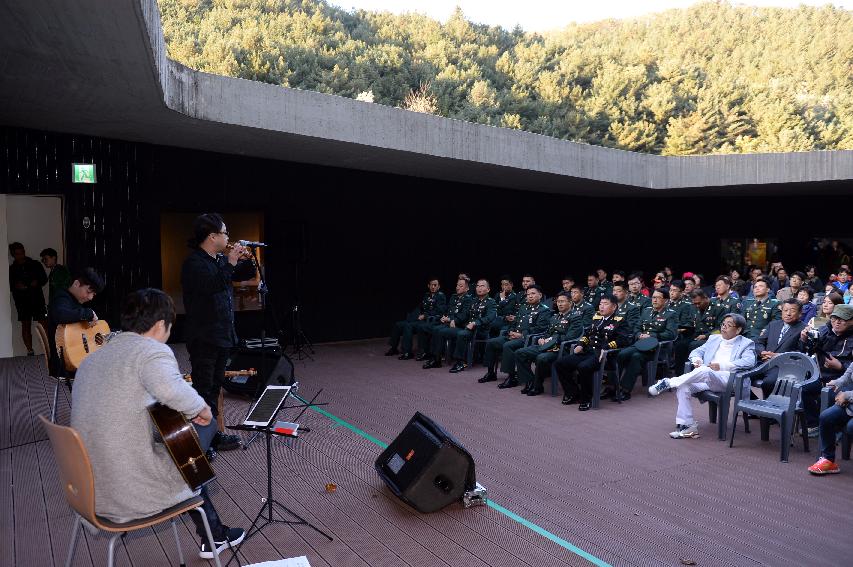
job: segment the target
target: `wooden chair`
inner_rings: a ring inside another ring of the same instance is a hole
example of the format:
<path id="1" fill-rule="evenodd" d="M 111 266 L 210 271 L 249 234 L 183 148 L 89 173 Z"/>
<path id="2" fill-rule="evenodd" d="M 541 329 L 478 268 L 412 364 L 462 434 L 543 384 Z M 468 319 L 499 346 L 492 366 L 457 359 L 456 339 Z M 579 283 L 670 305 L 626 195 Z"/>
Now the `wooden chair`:
<path id="1" fill-rule="evenodd" d="M 56 419 L 57 407 L 59 392 L 61 385 L 67 384 L 67 379 L 63 377 L 57 377 L 51 376 L 50 367 L 50 355 L 51 357 L 50 345 L 46 330 L 39 322 L 35 322 L 36 331 L 36 335 L 42 347 L 44 354 L 44 361 L 47 374 L 50 379 L 54 381 L 54 388 L 51 406 L 50 421 L 55 423 Z"/>
<path id="2" fill-rule="evenodd" d="M 201 507 L 204 501 L 201 497 L 197 496 L 180 503 L 157 514 L 123 523 L 117 523 L 96 515 L 94 477 L 87 451 L 78 433 L 71 427 L 61 426 L 51 422 L 43 416 L 39 417 L 50 439 L 59 470 L 59 476 L 65 498 L 74 513 L 73 526 L 66 567 L 70 567 L 74 556 L 79 529 L 84 522 L 98 530 L 111 533 L 108 550 L 108 567 L 114 567 L 114 549 L 118 538 L 131 531 L 147 528 L 167 521 L 171 523 L 176 542 L 180 564 L 185 565 L 175 520 L 180 515 L 187 512 L 195 511 L 200 514 L 204 524 L 208 542 L 214 553 L 214 561 L 217 567 L 221 566 L 207 518 Z"/>

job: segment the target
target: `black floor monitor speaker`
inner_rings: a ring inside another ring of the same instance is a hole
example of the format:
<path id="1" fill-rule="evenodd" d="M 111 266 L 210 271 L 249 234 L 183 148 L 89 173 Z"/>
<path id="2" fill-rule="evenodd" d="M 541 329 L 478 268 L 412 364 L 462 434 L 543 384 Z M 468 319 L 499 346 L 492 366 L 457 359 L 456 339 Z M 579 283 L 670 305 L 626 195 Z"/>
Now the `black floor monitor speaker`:
<path id="1" fill-rule="evenodd" d="M 403 430 L 376 460 L 375 466 L 380 476 L 392 491 L 405 502 L 420 512 L 433 512 L 462 499 L 465 492 L 474 488 L 476 479 L 474 462 L 471 456 L 457 440 L 431 419 L 417 411 Z"/>
<path id="2" fill-rule="evenodd" d="M 254 376 L 240 376 L 232 378 L 226 378 L 223 384 L 223 388 L 230 393 L 257 398 L 267 385 L 273 384 L 292 385 L 294 378 L 294 370 L 292 362 L 289 357 L 281 352 L 280 347 L 267 347 L 262 357 L 260 349 L 246 348 L 241 347 L 234 351 L 228 365 L 228 370 L 242 370 L 255 369 L 258 373 Z"/>

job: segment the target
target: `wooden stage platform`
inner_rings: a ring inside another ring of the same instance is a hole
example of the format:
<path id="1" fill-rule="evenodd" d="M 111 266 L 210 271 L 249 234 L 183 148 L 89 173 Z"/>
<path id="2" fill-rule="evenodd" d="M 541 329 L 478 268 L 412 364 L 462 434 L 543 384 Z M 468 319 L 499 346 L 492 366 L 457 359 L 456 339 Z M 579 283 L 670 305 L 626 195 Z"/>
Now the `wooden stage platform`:
<path id="1" fill-rule="evenodd" d="M 773 428 L 770 443 L 761 443 L 756 426 L 750 436 L 738 430 L 734 449 L 716 439 L 716 430 L 707 423 L 707 409 L 696 402 L 702 437 L 694 440 L 671 440 L 667 434 L 674 426 L 675 398 L 671 393 L 651 400 L 640 393 L 621 406 L 605 401 L 601 410 L 582 413 L 548 395 L 531 398 L 475 381 L 484 373 L 479 366 L 451 375 L 446 367 L 427 371 L 419 363 L 381 356 L 387 347 L 380 340 L 320 346 L 314 362 L 296 362 L 303 397 L 309 398 L 321 387 L 327 415 L 310 409 L 300 421 L 312 429 L 297 440 L 274 441 L 274 495 L 284 504 L 335 537 L 330 543 L 308 527 L 270 526 L 243 547 L 243 564 L 306 554 L 313 567 L 383 567 L 410 566 L 499 567 L 589 565 L 803 566 L 849 564 L 853 463 L 841 461 L 842 475 L 814 479 L 805 470 L 817 455 L 817 439 L 807 455 L 797 441 L 788 464 L 779 462 L 779 428 Z M 0 360 L 0 565 L 45 567 L 64 564 L 72 516 L 61 494 L 51 448 L 35 416 L 47 412 L 53 386 L 38 357 Z M 487 487 L 493 506 L 464 509 L 459 503 L 429 515 L 415 512 L 391 495 L 372 467 L 375 458 L 419 409 L 453 433 L 475 457 L 478 481 Z M 265 488 L 264 447 L 259 441 L 248 450 L 222 453 L 214 463 L 219 478 L 212 488 L 214 502 L 226 524 L 247 527 L 259 508 Z M 117 565 L 154 566 L 178 564 L 171 531 L 161 527 L 128 536 L 117 552 Z M 78 546 L 74 566 L 105 565 L 106 538 L 87 536 Z M 180 532 L 189 566 L 207 564 L 197 556 L 194 526 L 187 517 Z M 226 398 L 227 423 L 235 422 L 246 411 L 246 402 L 231 396 Z M 68 424 L 68 392 L 62 391 L 58 422 Z M 184 348 L 176 344 L 177 357 L 187 366 Z M 333 494 L 323 489 L 330 481 L 338 486 Z"/>

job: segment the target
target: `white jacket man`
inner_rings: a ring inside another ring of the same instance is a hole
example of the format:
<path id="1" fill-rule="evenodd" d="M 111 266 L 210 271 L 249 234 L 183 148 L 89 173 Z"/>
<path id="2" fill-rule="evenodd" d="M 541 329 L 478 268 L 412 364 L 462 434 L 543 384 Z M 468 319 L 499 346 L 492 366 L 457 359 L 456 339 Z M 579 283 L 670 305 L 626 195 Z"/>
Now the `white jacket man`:
<path id="1" fill-rule="evenodd" d="M 674 439 L 694 438 L 699 436 L 698 424 L 693 417 L 691 398 L 693 394 L 707 390 L 718 392 L 724 391 L 734 372 L 753 368 L 756 363 L 754 345 L 753 341 L 740 334 L 746 326 L 746 321 L 741 315 L 729 314 L 724 319 L 719 334 L 712 334 L 707 342 L 691 352 L 689 358 L 695 369 L 679 377 L 660 380 L 649 388 L 650 395 L 656 396 L 668 389 L 675 388 L 678 405 L 676 415 L 676 430 L 669 435 Z"/>

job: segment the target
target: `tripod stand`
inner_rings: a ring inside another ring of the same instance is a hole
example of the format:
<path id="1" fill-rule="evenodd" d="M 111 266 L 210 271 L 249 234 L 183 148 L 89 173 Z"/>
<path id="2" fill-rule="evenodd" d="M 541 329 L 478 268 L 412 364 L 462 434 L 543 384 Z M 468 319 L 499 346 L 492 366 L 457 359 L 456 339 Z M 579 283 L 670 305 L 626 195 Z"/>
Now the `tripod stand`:
<path id="1" fill-rule="evenodd" d="M 296 298 L 292 310 L 292 320 L 291 318 L 293 336 L 292 353 L 298 361 L 304 357 L 313 360 L 312 356 L 315 352 L 312 344 L 305 334 L 302 328 L 299 309 L 299 267 L 297 263 L 294 268 L 294 281 L 296 292 Z"/>
<path id="2" fill-rule="evenodd" d="M 233 430 L 247 430 L 254 431 L 265 436 L 266 442 L 267 493 L 257 514 L 246 533 L 244 540 L 236 548 L 231 559 L 225 566 L 228 567 L 235 557 L 246 540 L 259 533 L 262 529 L 271 524 L 278 523 L 289 525 L 306 525 L 333 542 L 333 538 L 273 498 L 272 483 L 272 464 L 271 441 L 273 435 L 295 437 L 290 435 L 279 433 L 273 430 L 279 413 L 283 408 L 279 408 L 274 414 L 269 424 L 265 427 L 256 427 L 239 425 L 227 427 Z M 313 404 L 313 400 L 301 406 L 290 406 L 286 409 L 301 407 L 305 408 L 319 404 Z M 293 520 L 281 519 L 282 512 L 287 513 Z M 280 518 L 276 518 L 274 514 L 274 506 L 278 506 Z"/>

